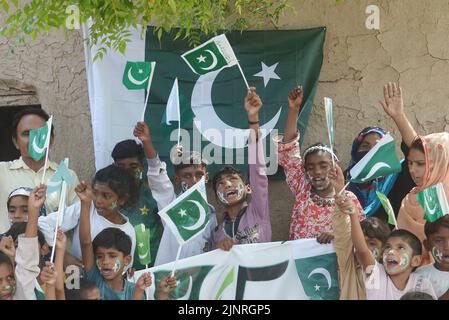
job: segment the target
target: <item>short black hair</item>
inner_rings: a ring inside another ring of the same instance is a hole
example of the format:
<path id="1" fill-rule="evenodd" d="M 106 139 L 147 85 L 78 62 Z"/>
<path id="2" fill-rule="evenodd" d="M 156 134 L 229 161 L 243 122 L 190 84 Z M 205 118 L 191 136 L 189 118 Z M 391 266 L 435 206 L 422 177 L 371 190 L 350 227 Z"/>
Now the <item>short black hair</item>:
<path id="1" fill-rule="evenodd" d="M 242 180 L 245 185 L 249 182 L 246 181 L 248 181 L 245 173 L 231 166 L 225 166 L 218 171 L 213 178 L 212 183 L 213 189 L 215 194 L 217 192 L 217 188 L 216 186 L 221 176 L 228 174 L 237 174 Z"/>
<path id="2" fill-rule="evenodd" d="M 449 229 L 449 215 L 444 215 L 444 216 L 432 222 L 428 221 L 426 221 L 424 228 L 424 233 L 425 231 L 426 238 L 428 238 L 433 234 L 437 232 L 442 228 L 446 228 Z"/>
<path id="3" fill-rule="evenodd" d="M 82 278 L 79 279 L 79 285 L 80 285 L 79 289 L 71 289 L 65 288 L 65 293 L 67 301 L 68 300 L 87 300 L 87 293 L 92 290 L 97 289 L 98 289 L 98 287 L 95 282 L 94 282 L 82 277 Z"/>
<path id="4" fill-rule="evenodd" d="M 131 238 L 123 231 L 117 228 L 111 227 L 103 230 L 96 236 L 92 242 L 94 253 L 95 255 L 99 247 L 106 248 L 114 248 L 123 253 L 124 256 L 127 256 L 131 254 L 131 250 L 132 244 Z"/>
<path id="5" fill-rule="evenodd" d="M 415 138 L 410 146 L 410 149 L 415 149 L 423 153 L 425 153 L 422 139 L 419 136 Z"/>
<path id="6" fill-rule="evenodd" d="M 183 152 L 182 156 L 181 157 L 182 159 L 180 163 L 175 163 L 173 159 L 172 160 L 173 165 L 175 173 L 176 173 L 180 170 L 184 169 L 188 167 L 200 165 L 201 167 L 206 168 L 207 164 L 207 161 L 202 157 L 200 153 L 195 151 L 190 151 L 192 152 Z"/>
<path id="7" fill-rule="evenodd" d="M 46 121 L 48 121 L 49 117 L 48 113 L 44 110 L 40 108 L 34 107 L 29 107 L 31 108 L 26 108 L 16 113 L 13 118 L 12 123 L 11 129 L 12 135 L 13 138 L 17 139 L 17 128 L 20 121 L 24 116 L 31 115 L 35 115 L 40 117 Z M 51 136 L 55 135 L 54 134 L 54 127 L 52 124 L 51 132 Z"/>
<path id="8" fill-rule="evenodd" d="M 111 156 L 115 162 L 122 159 L 135 157 L 141 162 L 143 162 L 145 155 L 142 145 L 137 143 L 136 141 L 131 139 L 127 139 L 119 142 L 116 144 L 112 151 Z"/>
<path id="9" fill-rule="evenodd" d="M 14 268 L 13 263 L 10 258 L 9 256 L 8 256 L 4 253 L 0 251 L 0 265 L 5 264 L 9 265 L 12 269 L 14 274 Z"/>
<path id="10" fill-rule="evenodd" d="M 110 189 L 116 193 L 119 198 L 128 198 L 124 206 L 132 206 L 137 202 L 139 195 L 139 187 L 137 179 L 134 177 L 130 171 L 112 164 L 96 172 L 93 182 L 93 186 L 96 182 L 107 184 Z"/>
<path id="11" fill-rule="evenodd" d="M 7 236 L 11 236 L 15 242 L 18 239 L 19 235 L 24 234 L 26 231 L 27 222 L 17 222 L 13 224 L 12 224 L 10 228 L 4 235 Z M 39 230 L 37 235 L 39 244 L 42 248 L 46 243 L 45 237 L 43 233 Z"/>
<path id="12" fill-rule="evenodd" d="M 364 235 L 369 238 L 373 238 L 378 240 L 382 242 L 382 244 L 385 244 L 391 232 L 391 231 L 387 223 L 380 219 L 376 217 L 371 217 L 364 219 L 360 224 Z"/>
<path id="13" fill-rule="evenodd" d="M 323 143 L 319 142 L 312 145 L 305 149 L 303 154 L 305 155 L 303 160 L 305 165 L 308 156 L 312 154 L 316 153 L 320 151 L 324 151 L 325 150 L 319 149 L 319 147 L 326 148 L 330 150 L 331 150 L 331 148 L 327 145 Z M 331 159 L 332 161 L 333 156 L 331 153 L 325 151 Z M 332 149 L 332 150 L 335 156 L 337 157 L 337 151 L 334 149 Z M 310 151 L 308 152 L 309 149 L 313 149 L 311 148 L 316 148 L 316 150 Z M 335 159 L 336 162 L 339 159 Z"/>
<path id="14" fill-rule="evenodd" d="M 403 229 L 398 229 L 392 231 L 389 236 L 388 239 L 396 237 L 398 237 L 404 240 L 409 244 L 413 251 L 413 256 L 418 256 L 422 255 L 422 244 L 418 237 L 414 234 L 407 230 Z"/>
<path id="15" fill-rule="evenodd" d="M 399 299 L 402 300 L 436 300 L 429 294 L 424 292 L 416 291 L 410 291 L 406 293 Z"/>

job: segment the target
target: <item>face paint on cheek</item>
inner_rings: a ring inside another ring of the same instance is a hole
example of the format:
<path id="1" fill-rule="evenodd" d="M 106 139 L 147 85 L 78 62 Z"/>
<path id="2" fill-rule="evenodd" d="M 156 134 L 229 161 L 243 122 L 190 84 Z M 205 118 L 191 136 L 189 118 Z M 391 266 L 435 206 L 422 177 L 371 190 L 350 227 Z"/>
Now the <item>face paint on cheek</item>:
<path id="1" fill-rule="evenodd" d="M 184 181 L 181 181 L 181 188 L 182 192 L 184 192 L 188 190 L 189 188 L 188 184 Z"/>
<path id="2" fill-rule="evenodd" d="M 220 201 L 224 204 L 229 204 L 229 203 L 222 192 L 218 191 L 217 190 L 217 195 Z"/>
<path id="3" fill-rule="evenodd" d="M 111 210 L 111 211 L 116 209 L 117 207 L 117 203 L 115 200 L 108 209 Z"/>
<path id="4" fill-rule="evenodd" d="M 100 260 L 98 259 L 96 259 L 96 264 L 97 268 L 101 271 L 101 267 Z"/>
<path id="5" fill-rule="evenodd" d="M 432 255 L 437 263 L 441 263 L 443 255 L 444 254 L 437 249 L 437 248 L 433 246 L 431 251 Z"/>
<path id="6" fill-rule="evenodd" d="M 243 184 L 239 184 L 237 187 L 237 200 L 239 201 L 243 198 L 244 194 L 244 188 L 245 188 Z"/>
<path id="7" fill-rule="evenodd" d="M 399 265 L 402 271 L 403 270 L 410 266 L 410 257 L 408 253 L 406 252 L 405 251 L 402 255 Z"/>
<path id="8" fill-rule="evenodd" d="M 380 255 L 379 249 L 378 248 L 374 248 L 372 251 L 372 254 L 375 260 L 379 260 L 378 259 Z"/>
<path id="9" fill-rule="evenodd" d="M 113 269 L 113 270 L 116 274 L 120 269 L 121 267 L 121 263 L 119 259 L 117 258 L 116 258 Z"/>

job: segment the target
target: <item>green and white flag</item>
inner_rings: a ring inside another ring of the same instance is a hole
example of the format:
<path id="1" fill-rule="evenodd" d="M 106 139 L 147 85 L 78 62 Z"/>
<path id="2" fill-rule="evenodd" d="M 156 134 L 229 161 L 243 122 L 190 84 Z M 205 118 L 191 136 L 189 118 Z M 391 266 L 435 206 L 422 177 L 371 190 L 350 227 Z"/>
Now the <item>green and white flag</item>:
<path id="1" fill-rule="evenodd" d="M 127 89 L 132 90 L 147 89 L 151 84 L 152 79 L 154 74 L 155 62 L 138 61 L 138 62 L 127 61 L 124 71 L 123 75 L 123 79 L 122 81 L 124 85 Z"/>
<path id="2" fill-rule="evenodd" d="M 436 220 L 449 213 L 449 206 L 446 194 L 445 195 L 444 187 L 442 183 L 438 183 L 423 190 L 417 194 L 417 199 L 423 208 L 425 212 L 424 219 L 430 222 L 436 221 Z"/>
<path id="3" fill-rule="evenodd" d="M 35 130 L 31 130 L 29 134 L 29 140 L 28 151 L 30 155 L 35 161 L 39 161 L 45 154 L 48 147 L 49 147 L 51 135 L 52 119 L 52 115 L 44 126 Z"/>
<path id="4" fill-rule="evenodd" d="M 333 104 L 332 99 L 325 97 L 324 99 L 325 109 L 326 119 L 328 132 L 329 140 L 330 147 L 333 148 L 334 144 L 334 139 L 333 120 Z"/>
<path id="5" fill-rule="evenodd" d="M 170 126 L 172 121 L 176 121 L 180 122 L 180 104 L 179 97 L 178 80 L 176 77 L 168 99 L 165 116 L 165 123 Z"/>
<path id="6" fill-rule="evenodd" d="M 69 169 L 68 168 L 68 158 L 65 158 L 65 159 L 61 161 L 57 169 L 57 170 L 51 178 L 47 185 L 47 189 L 46 194 L 47 197 L 51 194 L 55 192 L 59 192 L 61 188 L 63 180 L 64 181 L 65 181 L 67 185 L 71 185 L 75 183 L 74 179 L 70 173 Z"/>
<path id="7" fill-rule="evenodd" d="M 160 211 L 158 213 L 175 236 L 181 245 L 199 235 L 206 227 L 209 222 L 209 216 L 207 199 L 204 176 L 200 181 L 190 188 L 180 196 L 172 203 Z"/>
<path id="8" fill-rule="evenodd" d="M 395 226 L 396 229 L 398 229 L 396 218 L 391 204 L 387 196 L 384 194 L 378 191 L 376 191 L 376 193 L 378 197 L 388 216 L 388 223 Z"/>
<path id="9" fill-rule="evenodd" d="M 140 264 L 144 265 L 148 265 L 151 263 L 150 240 L 150 230 L 146 228 L 144 224 L 139 224 L 135 226 L 134 226 L 136 237 L 136 248 L 138 252 L 138 255 Z"/>
<path id="10" fill-rule="evenodd" d="M 185 53 L 181 56 L 194 73 L 201 75 L 214 71 L 220 70 L 226 67 L 230 67 L 237 64 L 238 62 L 233 50 L 225 35 L 223 33 L 222 35 L 216 36 L 197 47 Z"/>
<path id="11" fill-rule="evenodd" d="M 401 165 L 397 156 L 395 142 L 390 134 L 386 134 L 357 164 L 350 170 L 351 182 L 358 183 L 365 183 L 379 177 L 388 175 L 396 172 L 400 172 L 401 168 Z"/>

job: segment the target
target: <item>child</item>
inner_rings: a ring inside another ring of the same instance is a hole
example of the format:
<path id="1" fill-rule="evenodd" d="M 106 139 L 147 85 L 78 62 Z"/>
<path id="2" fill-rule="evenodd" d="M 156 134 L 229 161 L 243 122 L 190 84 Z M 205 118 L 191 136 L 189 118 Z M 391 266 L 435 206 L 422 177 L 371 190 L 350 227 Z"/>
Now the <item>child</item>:
<path id="1" fill-rule="evenodd" d="M 366 242 L 359 220 L 360 211 L 346 194 L 336 196 L 336 201 L 339 206 L 349 206 L 344 210 L 350 216 L 351 226 L 351 234 L 355 249 L 357 253 L 357 259 L 363 270 L 366 293 L 367 300 L 399 300 L 407 291 L 420 291 L 428 293 L 434 297 L 435 295 L 431 282 L 423 276 L 413 272 L 421 263 L 422 246 L 418 238 L 413 234 L 406 230 L 394 230 L 389 236 L 385 244 L 382 254 L 382 265 L 376 260 Z"/>
<path id="2" fill-rule="evenodd" d="M 9 241 L 7 253 L 0 252 L 0 298 L 8 300 L 36 300 L 35 289 L 35 282 L 40 273 L 39 264 L 38 238 L 37 237 L 38 230 L 37 226 L 40 209 L 44 203 L 46 189 L 44 185 L 33 189 L 32 194 L 28 200 L 28 219 L 25 234 L 18 237 L 18 245 L 16 253 L 10 237 Z M 15 255 L 15 269 L 11 259 Z"/>
<path id="3" fill-rule="evenodd" d="M 92 192 L 92 205 L 89 206 L 90 212 L 91 237 L 93 238 L 103 230 L 112 227 L 120 229 L 126 233 L 131 239 L 131 252 L 134 253 L 136 241 L 134 228 L 129 222 L 127 217 L 121 213 L 121 208 L 135 203 L 138 193 L 137 186 L 134 179 L 128 171 L 113 164 L 98 171 L 93 180 L 94 189 Z M 79 228 L 80 214 L 82 205 L 80 201 L 75 204 L 65 209 L 61 226 L 62 231 L 67 231 L 75 228 L 72 245 L 71 254 L 75 257 L 81 259 L 81 253 L 79 233 Z M 45 235 L 47 242 L 50 243 L 53 239 L 57 216 L 57 211 L 45 217 L 39 217 L 39 226 Z M 83 181 L 74 189 L 77 193 L 85 191 L 87 184 Z"/>
<path id="4" fill-rule="evenodd" d="M 27 187 L 19 187 L 11 192 L 8 197 L 7 203 L 8 215 L 9 221 L 11 225 L 18 222 L 26 222 L 28 218 L 28 198 L 32 189 Z"/>
<path id="5" fill-rule="evenodd" d="M 160 161 L 156 151 L 153 146 L 148 126 L 143 122 L 138 122 L 134 131 L 134 135 L 142 141 L 145 152 L 149 158 L 147 159 L 148 165 L 148 171 L 147 175 L 152 194 L 158 205 L 158 209 L 162 209 L 176 199 L 176 194 L 173 186 L 167 174 L 165 163 Z M 174 166 L 175 171 L 174 182 L 183 192 L 187 190 L 199 181 L 204 176 L 207 184 L 208 177 L 206 163 L 198 153 L 183 153 L 183 162 Z M 209 222 L 206 228 L 201 235 L 183 244 L 180 255 L 180 259 L 186 258 L 206 252 L 212 247 L 212 233 L 217 224 L 215 209 L 209 204 Z M 161 240 L 155 263 L 156 266 L 174 261 L 179 247 L 179 243 L 169 228 L 165 228 Z"/>
<path id="6" fill-rule="evenodd" d="M 363 277 L 363 273 L 357 259 L 357 251 L 354 251 L 354 245 L 351 238 L 351 223 L 348 214 L 348 209 L 352 209 L 353 202 L 349 201 L 344 203 L 338 202 L 332 215 L 332 224 L 335 238 L 333 242 L 338 261 L 340 286 L 340 300 L 366 300 L 365 287 Z M 361 221 L 361 227 L 366 242 L 374 258 L 381 263 L 381 257 L 380 253 L 390 233 L 390 229 L 386 223 L 375 217 L 371 217 Z M 343 173 L 340 167 L 336 165 L 329 175 L 333 184 L 336 193 L 339 194 L 344 186 L 344 178 Z"/>
<path id="7" fill-rule="evenodd" d="M 249 156 L 250 184 L 247 184 L 244 173 L 231 167 L 225 167 L 218 172 L 213 179 L 213 185 L 214 191 L 218 199 L 226 208 L 223 223 L 216 227 L 213 234 L 214 242 L 219 249 L 228 250 L 235 244 L 270 242 L 272 233 L 269 214 L 268 197 L 268 180 L 266 175 L 263 151 L 262 139 L 258 139 L 259 133 L 259 113 L 262 103 L 254 88 L 251 87 L 245 99 L 245 109 L 248 115 L 248 121 L 250 125 L 251 135 L 249 141 Z M 251 196 L 251 201 L 248 206 L 248 196 Z"/>
<path id="8" fill-rule="evenodd" d="M 426 221 L 424 231 L 427 239 L 423 241 L 425 247 L 432 255 L 435 262 L 422 267 L 417 270 L 417 274 L 423 275 L 431 281 L 437 297 L 441 300 L 449 300 L 449 215 L 446 215 L 433 222 Z"/>
<path id="9" fill-rule="evenodd" d="M 147 177 L 142 178 L 142 173 L 144 166 L 145 154 L 142 145 L 133 140 L 125 140 L 116 144 L 111 155 L 114 160 L 114 164 L 125 169 L 130 170 L 138 182 L 139 188 L 139 195 L 138 202 L 133 207 L 124 207 L 122 213 L 129 217 L 129 221 L 133 227 L 143 224 L 149 231 L 150 235 L 149 243 L 151 260 L 147 267 L 152 267 L 154 263 L 162 234 L 163 228 L 160 217 L 157 213 L 162 208 L 158 208 L 157 204 L 152 195 L 148 183 Z M 139 270 L 144 269 L 147 265 L 139 263 L 138 250 L 135 250 L 134 257 L 133 270 Z M 150 154 L 146 157 L 151 158 L 156 157 L 156 154 Z"/>
<path id="10" fill-rule="evenodd" d="M 101 300 L 101 294 L 99 289 L 95 282 L 88 280 L 84 278 L 80 278 L 79 281 L 79 289 L 67 289 L 65 290 L 65 294 L 67 298 L 67 300 Z"/>
<path id="11" fill-rule="evenodd" d="M 333 165 L 333 161 L 338 162 L 337 158 L 330 148 L 323 144 L 318 143 L 306 149 L 302 158 L 299 149 L 299 135 L 297 131 L 297 123 L 303 96 L 303 91 L 300 86 L 290 92 L 288 99 L 290 108 L 285 127 L 285 134 L 274 138 L 274 142 L 278 145 L 279 163 L 284 169 L 288 186 L 294 195 L 295 199 L 290 225 L 289 239 L 293 240 L 301 238 L 315 238 L 322 243 L 328 243 L 333 239 L 332 230 L 331 215 L 335 207 L 334 189 L 329 177 L 329 172 Z M 348 196 L 354 199 L 363 217 L 364 213 L 355 195 L 349 192 Z"/>

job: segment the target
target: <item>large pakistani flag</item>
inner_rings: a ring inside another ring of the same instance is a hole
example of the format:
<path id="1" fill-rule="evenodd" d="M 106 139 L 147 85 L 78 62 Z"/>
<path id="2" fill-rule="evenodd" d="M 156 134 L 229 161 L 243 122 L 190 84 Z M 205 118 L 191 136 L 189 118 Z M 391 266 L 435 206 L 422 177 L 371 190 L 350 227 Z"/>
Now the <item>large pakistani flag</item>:
<path id="1" fill-rule="evenodd" d="M 169 205 L 160 211 L 158 213 L 175 236 L 180 244 L 188 241 L 199 235 L 206 227 L 209 222 L 209 217 L 206 191 L 205 186 L 205 178 L 203 177 L 200 181 L 190 188 Z"/>
<path id="2" fill-rule="evenodd" d="M 40 160 L 46 153 L 46 151 L 50 144 L 51 135 L 52 119 L 52 115 L 42 128 L 34 129 L 29 132 L 29 142 L 28 151 L 30 156 L 36 161 Z"/>
<path id="3" fill-rule="evenodd" d="M 444 187 L 442 183 L 438 183 L 423 190 L 417 194 L 417 198 L 419 202 L 423 208 L 425 212 L 424 219 L 431 222 L 435 221 L 445 215 L 449 213 L 449 206 L 446 194 L 445 195 Z"/>
<path id="4" fill-rule="evenodd" d="M 386 134 L 357 164 L 350 170 L 351 181 L 357 183 L 365 183 L 379 177 L 388 175 L 395 172 L 398 172 L 402 169 L 396 153 L 395 141 L 390 134 Z"/>
<path id="5" fill-rule="evenodd" d="M 162 160 L 169 161 L 170 152 L 177 142 L 178 123 L 172 122 L 170 126 L 164 121 L 168 98 L 176 78 L 178 78 L 181 121 L 182 132 L 181 143 L 185 150 L 201 151 L 211 164 L 208 168 L 212 174 L 223 165 L 214 163 L 226 161 L 228 155 L 244 170 L 247 157 L 246 138 L 248 125 L 243 103 L 247 90 L 237 65 L 227 63 L 225 68 L 219 68 L 218 55 L 216 66 L 212 53 L 216 49 L 204 47 L 204 54 L 198 55 L 196 60 L 202 68 L 211 69 L 206 74 L 194 72 L 181 56 L 193 49 L 186 40 L 174 39 L 177 29 L 158 40 L 153 28 L 149 27 L 144 39 L 140 39 L 140 30 L 132 30 L 132 41 L 128 44 L 125 56 L 110 50 L 101 61 L 92 62 L 92 58 L 97 51 L 96 47 L 86 49 L 86 59 L 95 153 L 97 169 L 111 163 L 110 152 L 118 141 L 130 138 L 135 124 L 141 116 L 145 99 L 144 90 L 128 90 L 121 82 L 127 61 L 155 61 L 159 67 L 155 68 L 145 119 L 151 129 L 154 143 Z M 287 99 L 289 91 L 300 83 L 305 87 L 304 104 L 298 123 L 303 139 L 313 102 L 323 58 L 323 46 L 325 35 L 325 27 L 305 30 L 255 31 L 226 33 L 226 37 L 250 85 L 255 87 L 263 102 L 260 118 L 266 144 L 267 155 L 275 154 L 274 147 L 268 147 L 271 132 L 275 129 L 282 131 L 288 110 Z M 199 44 L 205 44 L 211 37 L 199 38 Z M 199 144 L 194 144 L 194 135 L 200 138 Z M 170 175 L 173 167 L 168 166 Z"/>

